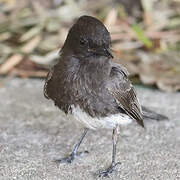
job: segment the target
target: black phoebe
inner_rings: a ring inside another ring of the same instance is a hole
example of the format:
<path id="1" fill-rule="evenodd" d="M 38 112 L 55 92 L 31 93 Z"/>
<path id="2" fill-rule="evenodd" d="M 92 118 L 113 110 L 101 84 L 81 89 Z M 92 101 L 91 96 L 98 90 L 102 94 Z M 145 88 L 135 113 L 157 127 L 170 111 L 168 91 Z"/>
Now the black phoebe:
<path id="1" fill-rule="evenodd" d="M 144 128 L 142 111 L 133 86 L 129 80 L 127 70 L 121 65 L 111 62 L 113 56 L 111 52 L 111 40 L 110 35 L 104 24 L 94 17 L 86 16 L 81 16 L 72 27 L 69 32 L 66 40 L 61 50 L 61 54 L 58 62 L 50 71 L 47 77 L 44 88 L 44 93 L 45 97 L 54 101 L 55 105 L 69 116 L 78 121 L 84 124 L 85 130 L 79 142 L 75 147 L 72 153 L 67 157 L 60 159 L 59 162 L 66 162 L 71 163 L 78 154 L 78 149 L 89 128 L 95 130 L 99 128 L 106 128 L 113 129 L 113 144 L 112 163 L 105 171 L 99 172 L 99 176 L 108 176 L 109 173 L 112 173 L 117 164 L 115 161 L 118 128 L 121 125 L 125 125 L 131 123 L 133 119 Z"/>

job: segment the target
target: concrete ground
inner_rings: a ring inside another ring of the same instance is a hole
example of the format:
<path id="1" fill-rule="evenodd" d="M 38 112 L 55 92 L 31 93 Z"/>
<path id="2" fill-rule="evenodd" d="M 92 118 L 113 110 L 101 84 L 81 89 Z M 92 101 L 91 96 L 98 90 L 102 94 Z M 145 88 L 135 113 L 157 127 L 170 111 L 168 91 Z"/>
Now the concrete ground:
<path id="1" fill-rule="evenodd" d="M 76 160 L 71 164 L 64 164 L 58 165 L 53 161 L 70 153 L 74 143 L 76 143 L 80 136 L 82 131 L 78 123 L 67 120 L 65 116 L 58 111 L 51 101 L 46 100 L 43 96 L 43 80 L 24 80 L 16 78 L 0 84 L 0 180 L 87 180 L 100 179 L 94 174 L 100 169 L 106 168 L 111 160 L 111 153 L 112 149 L 111 134 L 111 130 L 101 130 L 97 132 L 90 131 L 80 148 L 82 150 L 88 150 L 90 153 L 83 157 Z M 180 180 L 180 93 L 166 93 L 156 90 L 139 87 L 137 89 L 141 103 L 160 113 L 167 115 L 170 120 L 158 122 L 149 120 L 145 121 L 146 130 L 134 123 L 127 127 L 121 129 L 117 151 L 117 160 L 121 161 L 121 165 L 117 167 L 117 172 L 111 175 L 109 179 L 134 180 Z"/>

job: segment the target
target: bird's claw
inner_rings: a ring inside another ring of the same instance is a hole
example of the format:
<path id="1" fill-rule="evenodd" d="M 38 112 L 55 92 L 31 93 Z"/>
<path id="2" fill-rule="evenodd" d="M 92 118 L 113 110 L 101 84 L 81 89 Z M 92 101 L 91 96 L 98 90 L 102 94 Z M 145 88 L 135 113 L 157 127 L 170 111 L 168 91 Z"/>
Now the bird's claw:
<path id="1" fill-rule="evenodd" d="M 80 152 L 74 153 L 74 152 L 69 155 L 66 157 L 59 159 L 58 159 L 54 161 L 61 164 L 62 163 L 72 163 L 75 158 L 77 157 L 81 157 L 85 154 L 90 153 L 87 151 L 83 151 L 85 152 Z"/>
<path id="2" fill-rule="evenodd" d="M 122 163 L 118 162 L 116 163 L 113 165 L 112 165 L 105 170 L 99 172 L 98 175 L 100 177 L 109 177 L 109 173 L 110 175 L 114 170 L 115 172 L 115 167 L 120 164 Z"/>

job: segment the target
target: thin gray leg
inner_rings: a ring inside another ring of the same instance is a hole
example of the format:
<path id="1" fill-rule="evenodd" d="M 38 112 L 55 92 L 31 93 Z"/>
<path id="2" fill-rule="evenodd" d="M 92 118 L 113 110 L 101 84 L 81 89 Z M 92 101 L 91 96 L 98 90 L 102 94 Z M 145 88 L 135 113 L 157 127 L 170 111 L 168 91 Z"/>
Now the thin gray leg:
<path id="1" fill-rule="evenodd" d="M 72 163 L 72 161 L 76 158 L 74 157 L 80 156 L 85 153 L 88 153 L 88 151 L 80 152 L 78 152 L 79 147 L 81 144 L 88 131 L 88 130 L 89 129 L 85 128 L 83 133 L 79 141 L 75 146 L 71 154 L 64 158 L 63 158 L 56 160 L 56 162 L 61 163 Z"/>
<path id="2" fill-rule="evenodd" d="M 114 171 L 116 166 L 119 164 L 122 164 L 119 162 L 115 163 L 116 151 L 116 147 L 118 139 L 118 132 L 119 128 L 117 125 L 113 130 L 112 138 L 113 144 L 112 158 L 112 162 L 110 166 L 105 170 L 99 172 L 98 175 L 100 177 L 106 177 L 110 175 L 108 174 L 110 174 Z"/>
<path id="3" fill-rule="evenodd" d="M 85 128 L 83 133 L 79 141 L 75 146 L 73 152 L 75 155 L 77 154 L 79 147 L 82 142 L 88 131 L 88 128 Z"/>

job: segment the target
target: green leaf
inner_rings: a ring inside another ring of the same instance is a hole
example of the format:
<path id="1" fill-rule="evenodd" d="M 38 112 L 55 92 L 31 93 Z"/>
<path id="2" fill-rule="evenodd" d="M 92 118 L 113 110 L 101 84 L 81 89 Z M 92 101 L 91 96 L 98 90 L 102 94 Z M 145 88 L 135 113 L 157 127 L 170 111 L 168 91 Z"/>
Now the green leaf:
<path id="1" fill-rule="evenodd" d="M 132 29 L 136 32 L 136 34 L 139 40 L 143 42 L 146 47 L 151 48 L 152 48 L 153 44 L 151 40 L 146 36 L 143 30 L 140 26 L 136 24 L 137 25 L 133 25 Z"/>

